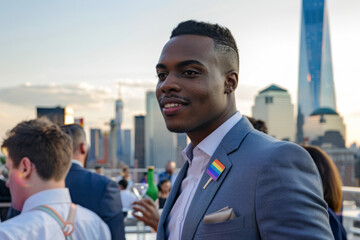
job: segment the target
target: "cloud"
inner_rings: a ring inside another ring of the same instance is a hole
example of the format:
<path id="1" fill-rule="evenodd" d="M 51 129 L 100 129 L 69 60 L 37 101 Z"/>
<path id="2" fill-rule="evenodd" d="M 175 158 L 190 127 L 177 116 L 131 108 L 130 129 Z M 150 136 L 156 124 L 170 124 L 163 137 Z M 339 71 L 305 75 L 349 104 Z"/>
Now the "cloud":
<path id="1" fill-rule="evenodd" d="M 53 84 L 45 85 L 32 85 L 28 83 L 27 84 L 6 88 L 0 89 L 0 101 L 6 103 L 24 107 L 41 106 L 55 106 L 59 105 L 64 106 L 71 106 L 75 108 L 85 107 L 96 108 L 100 106 L 102 102 L 112 99 L 113 97 L 109 88 L 96 88 L 87 84 L 82 83 L 78 84 L 58 85 Z"/>
<path id="2" fill-rule="evenodd" d="M 123 87 L 134 88 L 138 88 L 145 89 L 154 90 L 157 82 L 157 80 L 151 79 L 122 79 L 115 82 L 120 85 L 123 89 Z"/>

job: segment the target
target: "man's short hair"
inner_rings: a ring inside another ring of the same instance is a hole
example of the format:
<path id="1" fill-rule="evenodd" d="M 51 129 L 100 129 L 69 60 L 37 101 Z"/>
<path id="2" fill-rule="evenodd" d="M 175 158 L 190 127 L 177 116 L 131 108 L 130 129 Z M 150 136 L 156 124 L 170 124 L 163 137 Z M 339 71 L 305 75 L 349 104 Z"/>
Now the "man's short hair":
<path id="1" fill-rule="evenodd" d="M 124 179 L 123 179 L 118 182 L 119 186 L 120 186 L 124 189 L 126 189 L 128 185 L 128 181 Z"/>
<path id="2" fill-rule="evenodd" d="M 46 180 L 54 179 L 54 180 L 58 181 L 65 177 L 69 168 L 72 155 L 72 143 L 70 137 L 66 134 L 56 125 L 46 118 L 40 118 L 28 121 L 24 121 L 16 125 L 8 134 L 8 136 L 4 141 L 2 145 L 2 149 L 5 148 L 8 155 L 12 160 L 14 167 L 18 167 L 22 158 L 27 157 L 35 166 L 38 174 L 41 179 Z"/>
<path id="3" fill-rule="evenodd" d="M 213 24 L 204 22 L 200 22 L 193 20 L 189 20 L 179 23 L 177 27 L 172 31 L 170 39 L 177 36 L 184 35 L 196 35 L 205 36 L 213 39 L 214 43 L 215 49 L 233 59 L 228 59 L 235 62 L 237 69 L 233 69 L 238 71 L 239 61 L 239 55 L 237 46 L 234 38 L 230 30 L 217 24 Z"/>
<path id="4" fill-rule="evenodd" d="M 86 137 L 85 133 L 83 129 L 80 125 L 76 124 L 68 124 L 70 125 L 65 125 L 61 126 L 61 129 L 71 137 L 73 146 L 73 150 L 74 152 L 78 151 L 80 143 L 86 143 Z"/>

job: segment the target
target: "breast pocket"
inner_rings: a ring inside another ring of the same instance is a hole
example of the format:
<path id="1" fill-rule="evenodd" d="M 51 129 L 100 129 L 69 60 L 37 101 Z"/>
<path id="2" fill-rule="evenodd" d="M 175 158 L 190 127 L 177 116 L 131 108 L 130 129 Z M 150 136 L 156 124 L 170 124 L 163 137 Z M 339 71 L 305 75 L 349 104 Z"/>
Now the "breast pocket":
<path id="1" fill-rule="evenodd" d="M 244 216 L 240 216 L 230 220 L 224 222 L 218 223 L 205 224 L 201 223 L 195 236 L 194 239 L 204 239 L 209 240 L 216 239 L 216 240 L 220 239 L 224 240 L 229 239 L 235 239 L 239 238 L 239 233 L 243 231 L 244 227 Z"/>

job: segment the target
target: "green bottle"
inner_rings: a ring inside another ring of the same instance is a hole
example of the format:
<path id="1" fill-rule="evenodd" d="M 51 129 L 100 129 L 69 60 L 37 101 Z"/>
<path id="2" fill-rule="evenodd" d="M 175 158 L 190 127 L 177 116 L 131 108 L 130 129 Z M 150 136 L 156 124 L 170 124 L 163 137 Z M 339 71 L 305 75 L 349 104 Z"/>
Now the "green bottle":
<path id="1" fill-rule="evenodd" d="M 147 177 L 148 189 L 146 193 L 147 197 L 148 196 L 155 202 L 158 197 L 158 189 L 154 181 L 154 166 L 149 166 L 148 168 Z"/>

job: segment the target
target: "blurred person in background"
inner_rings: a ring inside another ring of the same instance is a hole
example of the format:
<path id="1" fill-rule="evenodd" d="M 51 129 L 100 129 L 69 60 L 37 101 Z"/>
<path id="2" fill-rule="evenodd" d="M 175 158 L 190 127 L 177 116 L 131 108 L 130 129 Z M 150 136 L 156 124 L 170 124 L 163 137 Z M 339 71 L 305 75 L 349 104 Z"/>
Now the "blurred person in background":
<path id="1" fill-rule="evenodd" d="M 11 201 L 11 197 L 10 192 L 8 187 L 6 187 L 7 175 L 7 171 L 5 167 L 6 166 L 0 166 L 0 203 L 10 203 Z M 1 207 L 0 214 L 0 221 L 5 221 L 6 219 L 7 213 L 9 208 L 7 207 Z"/>
<path id="2" fill-rule="evenodd" d="M 65 178 L 71 163 L 72 149 L 73 151 L 71 138 L 66 134 L 56 125 L 45 118 L 42 118 L 33 120 L 21 122 L 14 128 L 10 132 L 2 145 L 2 149 L 7 157 L 6 162 L 6 167 L 9 173 L 9 177 L 7 184 L 10 190 L 12 197 L 12 204 L 15 209 L 21 210 L 21 214 L 0 224 L 0 240 L 21 240 L 25 239 L 38 240 L 50 239 L 54 240 L 71 239 L 91 239 L 95 240 L 102 239 L 111 239 L 109 228 L 95 213 L 79 205 L 72 204 L 69 191 L 65 186 Z"/>
<path id="3" fill-rule="evenodd" d="M 121 202 L 122 200 L 123 211 L 124 217 L 126 217 L 128 212 L 131 208 L 131 204 L 135 201 L 137 200 L 137 198 L 134 193 L 130 192 L 132 191 L 127 190 L 128 182 L 124 179 L 123 179 L 118 182 L 118 183 L 120 190 Z"/>
<path id="4" fill-rule="evenodd" d="M 158 196 L 159 205 L 159 209 L 162 209 L 164 207 L 166 200 L 167 199 L 171 189 L 171 184 L 169 179 L 166 178 L 160 181 L 158 189 L 159 189 Z"/>
<path id="5" fill-rule="evenodd" d="M 328 205 L 329 220 L 332 232 L 336 240 L 347 240 L 346 232 L 339 218 L 335 213 L 341 213 L 342 205 L 342 184 L 341 177 L 338 170 L 336 166 L 329 156 L 323 150 L 318 147 L 314 146 L 303 146 L 304 149 L 308 151 L 315 163 L 319 171 L 322 181 L 324 198 Z"/>
<path id="6" fill-rule="evenodd" d="M 90 171 L 84 168 L 85 167 L 89 149 L 86 139 L 85 133 L 82 127 L 77 124 L 63 125 L 61 129 L 70 136 L 73 142 L 73 147 L 72 164 L 66 179 L 66 186 L 69 188 L 71 197 L 74 203 L 80 204 L 80 205 L 93 211 L 100 216 L 109 227 L 110 229 L 112 240 L 120 240 L 125 239 L 124 223 L 122 210 L 122 206 L 118 184 L 106 177 Z"/>
<path id="7" fill-rule="evenodd" d="M 247 118 L 256 130 L 260 131 L 264 133 L 268 134 L 268 130 L 266 124 L 263 120 L 259 119 L 256 119 L 253 117 L 246 116 Z"/>
<path id="8" fill-rule="evenodd" d="M 173 161 L 168 161 L 165 167 L 165 171 L 158 174 L 158 187 L 160 183 L 160 182 L 165 179 L 169 179 L 172 186 L 175 181 L 177 176 L 176 172 L 175 174 L 176 168 L 176 163 Z"/>
<path id="9" fill-rule="evenodd" d="M 98 165 L 96 165 L 95 168 L 94 167 L 96 173 L 100 175 L 103 175 L 103 170 L 102 166 Z"/>
<path id="10" fill-rule="evenodd" d="M 125 165 L 121 168 L 121 170 L 120 176 L 118 176 L 116 180 L 119 182 L 119 181 L 123 179 L 127 181 L 128 185 L 127 183 L 127 188 L 130 192 L 131 191 L 131 187 L 132 189 L 134 183 L 132 179 L 131 178 L 130 170 L 129 166 Z"/>
<path id="11" fill-rule="evenodd" d="M 147 173 L 146 171 L 143 175 L 143 177 L 140 182 L 143 183 L 147 183 Z"/>

